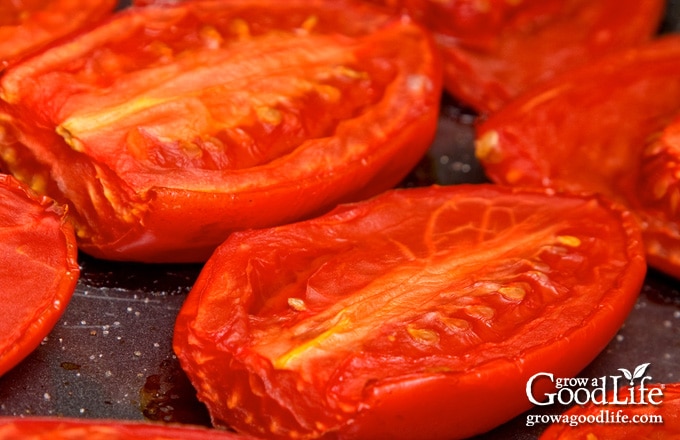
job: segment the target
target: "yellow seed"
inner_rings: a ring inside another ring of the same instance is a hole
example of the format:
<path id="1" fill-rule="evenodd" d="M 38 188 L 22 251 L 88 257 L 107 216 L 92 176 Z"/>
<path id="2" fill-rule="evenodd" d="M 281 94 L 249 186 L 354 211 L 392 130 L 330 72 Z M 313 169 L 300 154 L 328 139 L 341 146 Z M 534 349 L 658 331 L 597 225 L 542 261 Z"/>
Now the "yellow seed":
<path id="1" fill-rule="evenodd" d="M 225 397 L 227 408 L 231 409 L 235 408 L 238 404 L 240 399 L 238 395 L 235 391 Z"/>
<path id="2" fill-rule="evenodd" d="M 663 175 L 654 183 L 652 190 L 652 196 L 654 200 L 658 200 L 662 199 L 668 190 L 670 184 L 669 179 L 666 179 Z"/>
<path id="3" fill-rule="evenodd" d="M 219 48 L 222 44 L 223 40 L 222 36 L 216 28 L 212 26 L 204 26 L 199 30 L 199 34 L 206 47 L 211 49 L 215 49 Z"/>
<path id="4" fill-rule="evenodd" d="M 499 135 L 497 131 L 493 130 L 487 132 L 475 142 L 475 153 L 477 158 L 483 161 L 491 163 L 496 163 L 500 162 L 502 158 L 499 149 Z"/>
<path id="5" fill-rule="evenodd" d="M 581 245 L 581 240 L 577 237 L 569 235 L 560 235 L 562 236 L 557 236 L 557 241 L 561 244 L 570 247 L 577 247 Z"/>
<path id="6" fill-rule="evenodd" d="M 356 70 L 346 66 L 338 66 L 333 69 L 338 76 L 342 76 L 353 79 L 363 79 L 368 77 L 366 72 Z"/>
<path id="7" fill-rule="evenodd" d="M 274 108 L 264 106 L 266 107 L 257 107 L 256 112 L 258 117 L 262 122 L 273 125 L 277 125 L 281 123 L 282 119 L 282 115 L 280 111 Z"/>
<path id="8" fill-rule="evenodd" d="M 297 311 L 303 311 L 307 310 L 305 302 L 300 298 L 288 298 L 287 302 L 289 306 L 293 309 Z"/>
<path id="9" fill-rule="evenodd" d="M 0 151 L 0 158 L 6 163 L 10 165 L 12 165 L 16 163 L 18 157 L 17 155 L 17 151 L 13 148 L 9 146 L 5 147 L 4 145 L 3 147 Z"/>
<path id="10" fill-rule="evenodd" d="M 491 307 L 480 305 L 472 305 L 465 308 L 466 313 L 473 317 L 480 319 L 485 319 L 487 320 L 492 318 L 495 314 L 495 310 Z"/>
<path id="11" fill-rule="evenodd" d="M 232 32 L 240 39 L 245 39 L 250 37 L 250 31 L 248 23 L 242 19 L 234 19 L 232 22 L 230 27 Z"/>
<path id="12" fill-rule="evenodd" d="M 407 331 L 410 336 L 418 342 L 429 344 L 434 344 L 439 342 L 439 337 L 438 333 L 432 330 L 428 329 L 419 328 L 412 325 L 407 325 Z"/>
<path id="13" fill-rule="evenodd" d="M 319 95 L 323 100 L 329 103 L 336 103 L 340 101 L 342 94 L 339 89 L 330 85 L 321 84 L 314 86 L 314 89 Z"/>
<path id="14" fill-rule="evenodd" d="M 466 320 L 458 318 L 453 318 L 440 316 L 439 319 L 448 329 L 455 330 L 467 330 L 471 328 L 471 324 Z"/>
<path id="15" fill-rule="evenodd" d="M 153 54 L 161 60 L 165 59 L 167 60 L 173 58 L 173 49 L 169 46 L 167 44 L 163 43 L 158 40 L 153 40 L 149 45 L 145 47 L 145 50 Z"/>
<path id="16" fill-rule="evenodd" d="M 31 188 L 38 193 L 43 194 L 47 192 L 47 179 L 44 175 L 40 174 L 36 174 L 32 176 L 30 184 Z"/>
<path id="17" fill-rule="evenodd" d="M 510 184 L 515 184 L 520 181 L 520 180 L 524 175 L 522 171 L 518 169 L 512 168 L 514 169 L 511 169 L 507 172 L 505 177 L 506 181 Z"/>
<path id="18" fill-rule="evenodd" d="M 526 291 L 523 287 L 519 286 L 506 286 L 502 287 L 498 290 L 501 295 L 507 299 L 511 300 L 520 301 L 526 296 Z"/>
<path id="19" fill-rule="evenodd" d="M 669 199 L 670 206 L 672 214 L 676 214 L 678 212 L 678 208 L 680 205 L 680 193 L 677 188 L 673 188 L 673 189 L 670 194 Z"/>
<path id="20" fill-rule="evenodd" d="M 315 26 L 316 28 L 316 26 L 318 22 L 318 17 L 313 15 L 308 17 L 307 17 L 302 24 L 301 27 L 304 31 L 308 32 L 312 31 Z"/>

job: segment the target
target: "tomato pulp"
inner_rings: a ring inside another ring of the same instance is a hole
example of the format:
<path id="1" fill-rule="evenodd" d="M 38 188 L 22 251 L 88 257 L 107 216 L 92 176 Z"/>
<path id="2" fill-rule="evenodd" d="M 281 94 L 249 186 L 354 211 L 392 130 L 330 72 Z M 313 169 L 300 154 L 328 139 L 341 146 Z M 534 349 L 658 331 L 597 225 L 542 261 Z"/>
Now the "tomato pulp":
<path id="1" fill-rule="evenodd" d="M 114 420 L 77 419 L 62 417 L 0 417 L 0 440 L 30 439 L 35 440 L 57 440 L 61 439 L 76 440 L 255 440 L 249 437 L 238 435 L 231 432 L 177 424 L 149 423 Z"/>
<path id="2" fill-rule="evenodd" d="M 409 15 L 432 31 L 443 55 L 445 88 L 453 95 L 482 114 L 494 112 L 523 92 L 555 75 L 580 65 L 585 65 L 606 54 L 649 41 L 659 28 L 665 7 L 665 0 L 655 0 L 643 2 L 635 0 L 525 0 L 521 1 L 491 0 L 486 1 L 470 0 L 439 1 L 435 0 L 370 0 Z"/>
<path id="3" fill-rule="evenodd" d="M 0 2 L 0 70 L 23 57 L 63 37 L 94 25 L 112 13 L 117 3 L 116 0 L 25 0 L 20 2 L 10 1 Z"/>
<path id="4" fill-rule="evenodd" d="M 531 407 L 524 390 L 528 378 L 539 371 L 552 371 L 559 377 L 570 377 L 586 366 L 604 347 L 620 327 L 637 298 L 646 267 L 638 225 L 632 216 L 596 196 L 578 197 L 482 184 L 393 190 L 362 203 L 344 205 L 316 219 L 281 227 L 234 233 L 207 262 L 178 316 L 173 345 L 181 364 L 208 407 L 214 423 L 261 436 L 276 438 L 464 438 L 493 428 Z"/>
<path id="5" fill-rule="evenodd" d="M 0 174 L 0 316 L 0 376 L 10 370 L 36 348 L 53 327 L 65 309 L 74 291 L 79 274 L 74 229 L 65 220 L 66 210 L 48 198 L 38 196 L 25 186 L 10 176 Z"/>
<path id="6" fill-rule="evenodd" d="M 680 434 L 680 384 L 675 383 L 667 384 L 645 384 L 647 390 L 653 389 L 660 390 L 661 397 L 657 397 L 650 403 L 634 405 L 598 405 L 591 403 L 584 406 L 573 406 L 562 415 L 562 420 L 548 427 L 541 436 L 539 440 L 565 440 L 596 439 L 619 440 L 642 439 L 668 440 L 677 439 Z M 620 394 L 624 396 L 630 387 L 621 390 Z M 633 392 L 639 392 L 640 386 L 638 385 Z"/>
<path id="7" fill-rule="evenodd" d="M 476 152 L 489 178 L 498 183 L 522 186 L 540 186 L 571 191 L 598 192 L 627 205 L 638 217 L 643 227 L 649 264 L 675 277 L 680 277 L 680 218 L 678 208 L 680 176 L 677 172 L 680 162 L 680 140 L 677 123 L 680 113 L 680 35 L 668 35 L 655 41 L 603 59 L 584 68 L 567 73 L 527 93 L 484 121 L 479 125 Z"/>
<path id="8" fill-rule="evenodd" d="M 94 29 L 8 69 L 0 82 L 0 93 L 9 116 L 0 121 L 6 133 L 2 140 L 4 167 L 37 190 L 71 205 L 81 250 L 99 258 L 156 262 L 202 262 L 233 230 L 272 226 L 315 215 L 331 208 L 339 202 L 362 199 L 396 185 L 425 153 L 435 135 L 441 91 L 441 67 L 431 36 L 418 25 L 382 13 L 366 3 L 295 0 L 283 2 L 256 0 L 233 2 L 207 0 L 126 9 Z"/>

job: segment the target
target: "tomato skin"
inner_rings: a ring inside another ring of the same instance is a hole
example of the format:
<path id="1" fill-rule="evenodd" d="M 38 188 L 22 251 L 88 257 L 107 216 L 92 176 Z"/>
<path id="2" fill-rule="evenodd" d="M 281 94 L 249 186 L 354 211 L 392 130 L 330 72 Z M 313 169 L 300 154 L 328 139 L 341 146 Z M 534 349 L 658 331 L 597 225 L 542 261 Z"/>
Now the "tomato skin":
<path id="1" fill-rule="evenodd" d="M 435 135 L 441 91 L 441 65 L 431 36 L 419 26 L 390 16 L 364 3 L 311 1 L 274 2 L 261 0 L 225 2 L 207 0 L 127 9 L 97 28 L 9 69 L 0 82 L 7 117 L 4 165 L 12 174 L 32 179 L 34 188 L 71 205 L 82 251 L 100 258 L 154 262 L 203 262 L 231 231 L 257 227 L 268 227 L 316 215 L 342 202 L 361 199 L 396 185 L 425 153 Z"/>
<path id="2" fill-rule="evenodd" d="M 622 417 L 627 416 L 630 422 L 635 417 L 656 415 L 663 417 L 663 423 L 609 423 L 605 424 L 591 423 L 580 424 L 574 427 L 564 423 L 550 425 L 540 436 L 540 440 L 575 440 L 591 438 L 613 440 L 648 439 L 662 440 L 667 439 L 677 439 L 680 434 L 680 384 L 675 383 L 667 384 L 645 384 L 647 389 L 660 388 L 664 396 L 655 400 L 663 400 L 660 405 L 645 404 L 641 405 L 595 405 L 591 403 L 585 406 L 574 406 L 564 412 L 564 416 L 573 417 L 590 415 L 595 416 L 599 415 L 600 411 L 607 410 Z M 639 397 L 639 387 L 635 387 L 635 395 Z M 619 394 L 625 396 L 626 389 Z M 612 413 L 609 420 L 615 420 Z"/>
<path id="3" fill-rule="evenodd" d="M 73 228 L 66 220 L 66 210 L 46 197 L 40 197 L 11 176 L 0 175 L 0 268 L 0 309 L 3 317 L 0 323 L 0 376 L 15 366 L 36 348 L 54 326 L 63 313 L 74 291 L 79 275 L 76 244 Z"/>
<path id="4" fill-rule="evenodd" d="M 0 4 L 0 70 L 18 59 L 47 45 L 62 37 L 93 25 L 112 13 L 117 4 L 116 0 L 31 0 L 21 2 L 5 1 Z"/>
<path id="5" fill-rule="evenodd" d="M 494 112 L 521 93 L 561 72 L 580 65 L 585 65 L 608 53 L 651 40 L 660 25 L 665 7 L 665 1 L 570 0 L 562 1 L 537 0 L 513 2 L 494 0 L 482 2 L 475 0 L 438 1 L 434 0 L 371 0 L 412 16 L 432 31 L 443 54 L 444 66 L 444 83 L 446 90 L 463 102 L 483 114 Z"/>
<path id="6" fill-rule="evenodd" d="M 538 186 L 578 192 L 599 192 L 628 206 L 638 216 L 643 226 L 649 264 L 675 277 L 680 277 L 680 236 L 678 232 L 679 217 L 673 200 L 679 178 L 671 171 L 677 166 L 680 147 L 671 132 L 657 144 L 664 130 L 680 113 L 680 36 L 670 35 L 606 58 L 589 66 L 563 75 L 524 95 L 480 124 L 477 130 L 476 153 L 490 179 L 498 183 L 522 186 Z"/>
<path id="7" fill-rule="evenodd" d="M 480 184 L 390 191 L 365 202 L 341 206 L 325 216 L 287 226 L 235 233 L 210 257 L 178 315 L 173 344 L 180 363 L 210 411 L 213 423 L 268 438 L 463 438 L 490 430 L 530 407 L 525 391 L 526 381 L 538 371 L 551 371 L 563 378 L 578 373 L 604 348 L 623 322 L 639 294 L 646 267 L 639 229 L 632 215 L 595 196 L 578 197 Z M 578 256 L 548 244 L 554 239 L 576 246 Z"/>
<path id="8" fill-rule="evenodd" d="M 59 417 L 0 417 L 0 440 L 13 440 L 20 438 L 55 440 L 155 440 L 249 440 L 250 437 L 235 434 L 231 432 L 186 425 L 133 422 L 128 421 L 112 420 L 79 419 Z"/>

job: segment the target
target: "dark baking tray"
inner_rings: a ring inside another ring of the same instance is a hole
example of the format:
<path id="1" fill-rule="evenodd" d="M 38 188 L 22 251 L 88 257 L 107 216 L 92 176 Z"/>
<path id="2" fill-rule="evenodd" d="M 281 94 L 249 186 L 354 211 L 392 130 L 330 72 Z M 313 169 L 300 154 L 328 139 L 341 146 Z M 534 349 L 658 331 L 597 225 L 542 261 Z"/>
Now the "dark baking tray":
<path id="1" fill-rule="evenodd" d="M 101 261 L 82 255 L 80 259 L 82 273 L 73 298 L 62 318 L 40 347 L 15 368 L 0 378 L 0 415 L 26 416 L 53 415 L 74 417 L 162 421 L 209 425 L 207 411 L 197 400 L 172 351 L 171 342 L 174 319 L 200 270 L 201 265 L 150 265 Z M 632 369 L 643 363 L 651 363 L 646 373 L 659 382 L 680 381 L 680 282 L 650 270 L 635 307 L 622 328 L 604 351 L 578 376 L 597 377 L 617 374 L 619 368 Z M 475 159 L 472 146 L 475 115 L 444 95 L 438 132 L 429 152 L 403 183 L 404 187 L 434 184 L 480 183 L 485 181 L 484 173 Z M 522 415 L 479 439 L 536 439 L 545 426 L 526 427 L 526 415 Z M 680 31 L 680 1 L 669 1 L 662 32 Z M 530 414 L 558 413 L 565 409 L 557 405 L 531 409 Z"/>

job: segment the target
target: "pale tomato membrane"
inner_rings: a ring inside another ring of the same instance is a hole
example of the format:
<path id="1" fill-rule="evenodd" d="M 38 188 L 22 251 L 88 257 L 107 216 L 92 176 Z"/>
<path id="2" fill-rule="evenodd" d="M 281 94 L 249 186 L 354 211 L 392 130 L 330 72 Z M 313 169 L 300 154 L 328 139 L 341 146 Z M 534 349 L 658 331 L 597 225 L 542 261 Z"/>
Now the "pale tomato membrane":
<path id="1" fill-rule="evenodd" d="M 595 196 L 568 196 L 482 184 L 389 191 L 366 202 L 341 206 L 327 215 L 291 225 L 234 234 L 211 256 L 176 320 L 174 347 L 182 365 L 208 407 L 214 422 L 257 435 L 344 438 L 456 438 L 482 433 L 529 408 L 524 388 L 527 378 L 539 371 L 552 371 L 565 377 L 576 374 L 600 352 L 622 324 L 641 289 L 646 267 L 638 225 L 630 214 Z"/>
<path id="2" fill-rule="evenodd" d="M 74 291 L 79 274 L 74 232 L 72 226 L 66 222 L 64 208 L 47 198 L 38 196 L 10 176 L 0 174 L 0 316 L 0 375 L 4 374 L 31 353 L 51 330 L 66 308 Z"/>

